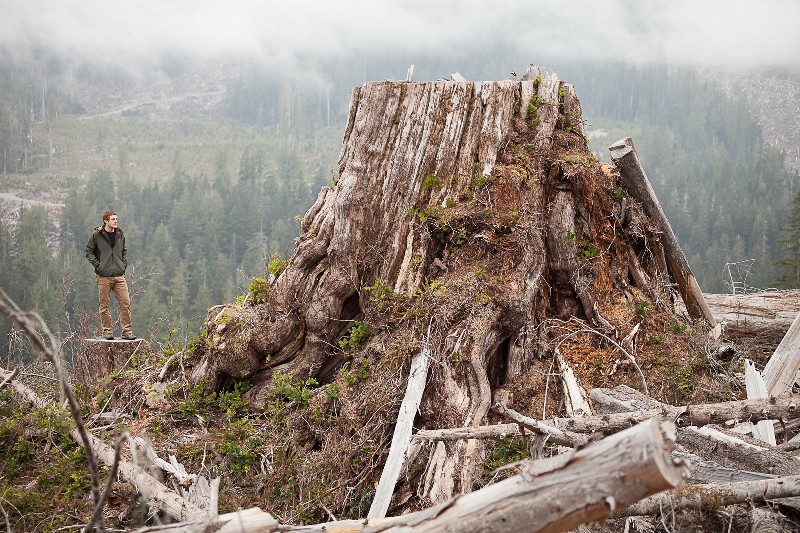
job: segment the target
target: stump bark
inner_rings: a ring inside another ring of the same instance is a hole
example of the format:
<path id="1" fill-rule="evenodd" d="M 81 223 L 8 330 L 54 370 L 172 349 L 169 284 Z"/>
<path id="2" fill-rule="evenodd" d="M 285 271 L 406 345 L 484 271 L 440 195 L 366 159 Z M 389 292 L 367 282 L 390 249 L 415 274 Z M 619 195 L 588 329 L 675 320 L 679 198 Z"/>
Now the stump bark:
<path id="1" fill-rule="evenodd" d="M 648 285 L 647 280 L 669 279 L 658 229 L 635 202 L 626 202 L 616 169 L 599 163 L 587 148 L 578 100 L 572 87 L 551 74 L 533 67 L 523 81 L 402 83 L 377 81 L 353 90 L 335 185 L 323 188 L 304 220 L 287 268 L 246 304 L 212 307 L 205 324 L 208 345 L 194 366 L 193 377 L 210 391 L 222 389 L 243 378 L 255 384 L 247 396 L 257 406 L 277 372 L 325 383 L 335 378 L 339 369 L 363 358 L 376 370 L 364 389 L 383 390 L 382 376 L 408 366 L 423 344 L 430 346 L 431 371 L 414 427 L 431 429 L 485 425 L 495 397 L 530 379 L 530 367 L 552 352 L 550 323 L 578 319 L 597 328 L 614 328 L 605 317 L 623 303 L 631 308 L 642 293 L 665 305 L 676 295 L 669 286 Z M 483 466 L 483 444 L 475 439 L 443 442 L 419 451 L 423 469 L 415 493 L 429 505 L 472 490 Z M 371 335 L 356 342 L 351 328 L 364 323 Z M 396 413 L 403 388 L 392 397 Z"/>

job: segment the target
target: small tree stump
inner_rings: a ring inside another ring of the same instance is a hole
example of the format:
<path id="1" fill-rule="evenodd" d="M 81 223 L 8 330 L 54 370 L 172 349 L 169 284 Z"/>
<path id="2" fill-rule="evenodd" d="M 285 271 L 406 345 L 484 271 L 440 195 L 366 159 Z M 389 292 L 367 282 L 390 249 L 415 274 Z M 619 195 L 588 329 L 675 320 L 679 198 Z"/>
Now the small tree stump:
<path id="1" fill-rule="evenodd" d="M 99 380 L 115 372 L 122 371 L 135 358 L 145 357 L 153 352 L 149 343 L 144 339 L 128 340 L 117 339 L 113 340 L 95 339 L 85 339 L 85 346 L 84 359 L 81 364 L 76 364 L 76 373 L 78 377 L 90 382 Z"/>

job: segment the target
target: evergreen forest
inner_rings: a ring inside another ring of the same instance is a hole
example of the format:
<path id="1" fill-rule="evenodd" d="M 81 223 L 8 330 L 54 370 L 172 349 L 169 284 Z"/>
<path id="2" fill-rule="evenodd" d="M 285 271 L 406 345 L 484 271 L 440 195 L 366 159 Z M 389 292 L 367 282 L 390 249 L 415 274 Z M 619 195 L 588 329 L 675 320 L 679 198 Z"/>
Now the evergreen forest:
<path id="1" fill-rule="evenodd" d="M 297 219 L 312 205 L 320 189 L 335 179 L 336 161 L 346 120 L 351 87 L 373 79 L 400 78 L 407 65 L 400 61 L 377 62 L 355 61 L 317 68 L 314 81 L 281 75 L 257 64 L 240 64 L 229 77 L 218 74 L 215 82 L 225 86 L 224 99 L 205 114 L 194 112 L 161 123 L 134 107 L 110 119 L 89 117 L 79 89 L 94 86 L 123 88 L 129 81 L 123 72 L 93 68 L 75 68 L 45 61 L 21 64 L 0 56 L 0 179 L 8 186 L 58 190 L 63 200 L 57 216 L 41 207 L 0 202 L 0 285 L 23 309 L 37 309 L 70 349 L 70 342 L 97 333 L 95 279 L 83 253 L 85 244 L 105 208 L 116 210 L 127 239 L 135 334 L 156 340 L 195 333 L 210 307 L 245 295 L 251 279 L 278 273 L 298 233 Z M 591 150 L 607 161 L 607 147 L 621 137 L 632 137 L 654 188 L 704 292 L 716 292 L 798 285 L 798 250 L 790 237 L 800 235 L 797 173 L 787 170 L 781 153 L 765 145 L 756 122 L 744 102 L 727 98 L 693 69 L 657 64 L 571 64 L 558 65 L 559 76 L 576 87 L 587 120 Z M 494 60 L 474 57 L 461 71 L 475 73 L 467 79 L 505 79 L 507 67 Z M 26 350 L 5 317 L 0 318 L 0 356 L 26 357 Z M 432 61 L 417 71 L 417 80 L 435 79 L 456 69 L 441 61 Z M 171 65 L 161 74 L 178 79 L 187 74 L 180 65 Z"/>

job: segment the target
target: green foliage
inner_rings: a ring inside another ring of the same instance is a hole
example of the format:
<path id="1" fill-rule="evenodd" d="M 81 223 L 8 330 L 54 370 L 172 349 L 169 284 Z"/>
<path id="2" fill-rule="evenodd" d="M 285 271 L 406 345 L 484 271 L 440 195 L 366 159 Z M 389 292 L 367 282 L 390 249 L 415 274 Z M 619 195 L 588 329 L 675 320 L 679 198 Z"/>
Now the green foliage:
<path id="1" fill-rule="evenodd" d="M 291 259 L 282 259 L 279 254 L 274 253 L 270 255 L 270 261 L 267 266 L 267 270 L 271 273 L 276 277 L 280 276 L 280 275 L 285 269 L 288 265 Z"/>
<path id="2" fill-rule="evenodd" d="M 253 305 L 264 303 L 267 299 L 269 294 L 269 283 L 261 277 L 251 277 L 251 281 L 248 288 L 249 300 Z"/>
<path id="3" fill-rule="evenodd" d="M 513 462 L 522 460 L 530 457 L 530 449 L 527 440 L 519 437 L 505 437 L 507 438 L 498 439 L 494 448 L 487 457 L 484 463 L 485 469 L 491 472 L 502 466 L 506 465 Z"/>
<path id="4" fill-rule="evenodd" d="M 7 389 L 0 393 L 0 500 L 7 515 L 9 526 L 17 524 L 15 529 L 53 531 L 74 525 L 74 516 L 66 516 L 62 510 L 69 509 L 78 516 L 89 516 L 92 510 L 91 493 L 91 482 L 84 450 L 70 438 L 62 414 L 49 410 L 32 409 L 20 405 Z M 101 475 L 105 475 L 105 469 L 101 469 Z"/>
<path id="5" fill-rule="evenodd" d="M 582 250 L 579 251 L 578 254 L 582 261 L 586 261 L 599 256 L 601 254 L 601 250 L 597 247 L 589 242 L 585 240 L 582 243 Z"/>
<path id="6" fill-rule="evenodd" d="M 676 322 L 674 322 L 667 327 L 672 333 L 680 335 L 687 334 L 688 336 L 687 329 L 687 325 Z"/>
<path id="7" fill-rule="evenodd" d="M 380 279 L 377 279 L 372 286 L 364 286 L 364 290 L 368 292 L 370 303 L 374 305 L 382 311 L 387 312 L 392 311 L 396 303 L 403 299 L 402 295 L 396 293 L 391 286 L 384 285 Z"/>
<path id="8" fill-rule="evenodd" d="M 223 392 L 219 392 L 217 396 L 219 408 L 224 412 L 228 419 L 237 419 L 241 413 L 249 404 L 241 396 L 253 386 L 249 381 L 243 380 L 234 382 L 233 390 Z"/>
<path id="9" fill-rule="evenodd" d="M 316 379 L 310 378 L 304 382 L 294 382 L 290 375 L 279 372 L 273 375 L 271 383 L 271 391 L 270 395 L 274 398 L 281 399 L 288 401 L 290 405 L 294 405 L 300 408 L 306 408 L 315 388 L 319 385 Z"/>
<path id="10" fill-rule="evenodd" d="M 642 300 L 636 304 L 635 308 L 636 314 L 640 316 L 640 317 L 644 317 L 648 316 L 651 312 L 649 308 L 651 304 L 648 300 Z"/>
<path id="11" fill-rule="evenodd" d="M 205 395 L 205 383 L 198 383 L 188 394 L 186 399 L 178 405 L 178 410 L 182 413 L 187 416 L 193 417 L 205 411 L 207 408 L 216 403 L 216 393 L 212 393 L 208 396 Z"/>
<path id="12" fill-rule="evenodd" d="M 362 322 L 356 321 L 349 329 L 347 333 L 338 342 L 338 346 L 343 349 L 352 351 L 356 350 L 362 346 L 370 336 L 371 332 L 370 328 Z"/>
<path id="13" fill-rule="evenodd" d="M 228 466 L 231 472 L 235 475 L 244 475 L 248 473 L 254 462 L 258 459 L 258 455 L 254 451 L 261 442 L 259 438 L 251 437 L 253 430 L 253 424 L 249 419 L 243 418 L 232 423 L 224 434 L 224 439 L 219 445 L 218 452 L 228 460 Z"/>
<path id="14" fill-rule="evenodd" d="M 494 180 L 494 175 L 484 175 L 481 173 L 477 173 L 474 177 L 471 186 L 475 189 L 481 189 L 488 186 L 492 184 Z"/>
<path id="15" fill-rule="evenodd" d="M 429 174 L 424 180 L 423 183 L 423 187 L 427 189 L 434 187 L 442 186 L 442 181 L 438 177 L 433 174 Z"/>
<path id="16" fill-rule="evenodd" d="M 456 235 L 455 245 L 458 247 L 462 246 L 466 241 L 468 236 L 466 228 L 461 227 L 458 231 Z"/>

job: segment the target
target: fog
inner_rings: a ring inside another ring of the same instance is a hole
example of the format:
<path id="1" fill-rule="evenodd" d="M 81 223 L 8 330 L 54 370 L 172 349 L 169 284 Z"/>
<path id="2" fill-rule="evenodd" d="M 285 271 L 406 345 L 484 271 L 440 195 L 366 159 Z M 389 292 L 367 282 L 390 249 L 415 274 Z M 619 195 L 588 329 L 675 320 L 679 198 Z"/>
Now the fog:
<path id="1" fill-rule="evenodd" d="M 157 65 L 166 56 L 208 58 L 227 56 L 255 58 L 275 67 L 290 69 L 308 62 L 330 61 L 388 54 L 408 57 L 409 64 L 419 57 L 461 58 L 479 54 L 506 55 L 513 57 L 580 59 L 587 60 L 660 61 L 741 68 L 771 66 L 797 67 L 800 62 L 800 34 L 795 27 L 800 19 L 800 3 L 793 0 L 742 1 L 730 0 L 649 2 L 617 0 L 586 0 L 565 2 L 512 0 L 464 1 L 403 0 L 399 1 L 309 0 L 258 1 L 254 0 L 130 0 L 126 2 L 103 0 L 0 0 L 0 48 L 19 57 L 44 52 L 74 61 L 142 66 Z"/>

